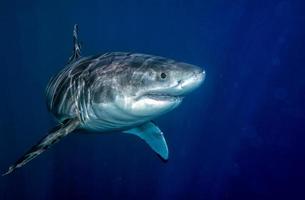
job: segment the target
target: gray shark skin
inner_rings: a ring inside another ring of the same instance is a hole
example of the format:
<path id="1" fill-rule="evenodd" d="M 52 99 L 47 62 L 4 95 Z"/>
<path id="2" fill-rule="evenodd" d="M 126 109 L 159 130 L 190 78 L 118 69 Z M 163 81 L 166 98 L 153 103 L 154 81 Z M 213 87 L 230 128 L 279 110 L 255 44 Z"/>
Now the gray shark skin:
<path id="1" fill-rule="evenodd" d="M 164 160 L 168 160 L 168 148 L 162 132 L 151 120 L 172 110 L 178 106 L 182 101 L 185 95 L 199 87 L 205 78 L 205 71 L 196 66 L 157 56 L 136 53 L 116 52 L 93 56 L 85 57 L 80 57 L 80 47 L 77 36 L 78 29 L 76 24 L 73 32 L 74 48 L 73 53 L 64 69 L 51 79 L 47 87 L 46 92 L 48 110 L 54 115 L 59 124 L 35 145 L 14 164 L 2 175 L 6 175 L 23 166 L 28 162 L 49 148 L 49 147 L 77 129 L 81 129 L 105 133 L 121 132 L 136 135 L 142 139 Z"/>

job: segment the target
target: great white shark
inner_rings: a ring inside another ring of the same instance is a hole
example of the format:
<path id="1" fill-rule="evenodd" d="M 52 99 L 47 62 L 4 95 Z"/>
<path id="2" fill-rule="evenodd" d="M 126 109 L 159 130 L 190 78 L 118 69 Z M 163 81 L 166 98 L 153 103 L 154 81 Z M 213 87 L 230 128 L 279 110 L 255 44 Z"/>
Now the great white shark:
<path id="1" fill-rule="evenodd" d="M 176 108 L 182 101 L 185 95 L 197 88 L 201 85 L 205 78 L 205 72 L 202 68 L 189 64 L 162 57 L 137 53 L 115 52 L 92 56 L 84 57 L 80 56 L 80 45 L 78 39 L 78 26 L 74 25 L 73 38 L 74 44 L 73 53 L 65 67 L 55 76 L 51 78 L 46 89 L 47 105 L 48 109 L 55 117 L 60 124 L 52 130 L 9 168 L 7 172 L 2 175 L 6 175 L 21 167 L 42 153 L 54 144 L 77 129 L 89 130 L 104 133 L 114 133 L 120 131 L 124 133 L 136 135 L 145 141 L 163 160 L 167 160 L 169 154 L 167 145 L 163 133 L 152 120 Z"/>

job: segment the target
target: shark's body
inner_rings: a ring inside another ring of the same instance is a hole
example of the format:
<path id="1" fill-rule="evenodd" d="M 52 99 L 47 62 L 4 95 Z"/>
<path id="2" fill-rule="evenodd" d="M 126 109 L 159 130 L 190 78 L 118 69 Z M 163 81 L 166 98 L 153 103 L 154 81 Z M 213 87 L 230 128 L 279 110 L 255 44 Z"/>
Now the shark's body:
<path id="1" fill-rule="evenodd" d="M 77 61 L 72 63 L 51 80 L 47 89 L 48 108 L 61 123 L 66 119 L 77 118 L 81 119 L 80 127 L 87 129 L 104 132 L 127 129 L 144 123 L 156 117 L 155 115 L 147 114 L 139 112 L 132 112 L 133 102 L 133 98 L 136 98 L 148 91 L 143 86 L 149 75 L 143 72 L 147 72 L 151 74 L 157 73 L 148 68 L 152 67 L 156 68 L 160 65 L 167 66 L 175 63 L 175 61 L 159 57 L 149 55 L 120 52 L 114 52 L 95 56 L 82 58 Z M 173 98 L 168 106 L 175 107 L 183 100 L 178 96 Z M 160 111 L 158 115 L 163 114 Z"/>
<path id="2" fill-rule="evenodd" d="M 77 129 L 83 129 L 105 133 L 110 133 L 120 131 L 127 133 L 136 135 L 143 139 L 162 159 L 168 160 L 168 151 L 166 142 L 161 131 L 151 120 L 177 107 L 182 101 L 184 95 L 198 87 L 203 81 L 205 77 L 205 72 L 198 67 L 184 63 L 174 61 L 174 60 L 151 55 L 119 52 L 109 53 L 101 55 L 86 57 L 80 57 L 80 50 L 77 38 L 77 26 L 75 26 L 74 33 L 74 51 L 66 67 L 49 82 L 46 92 L 48 109 L 53 114 L 60 124 L 59 126 L 55 128 L 35 146 L 34 146 L 22 157 L 13 165 L 9 169 L 4 175 L 11 173 L 17 168 L 21 167 L 51 146 L 65 136 Z"/>

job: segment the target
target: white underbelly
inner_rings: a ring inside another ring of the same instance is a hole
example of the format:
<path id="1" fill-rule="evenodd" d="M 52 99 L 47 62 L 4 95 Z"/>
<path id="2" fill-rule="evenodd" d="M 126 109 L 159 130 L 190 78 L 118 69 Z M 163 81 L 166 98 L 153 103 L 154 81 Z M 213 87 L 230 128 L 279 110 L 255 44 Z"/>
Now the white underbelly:
<path id="1" fill-rule="evenodd" d="M 145 122 L 150 120 L 149 118 L 136 116 L 130 114 L 125 112 L 114 104 L 107 104 L 103 105 L 99 104 L 93 104 L 93 105 L 86 109 L 86 116 L 84 119 L 84 121 L 81 126 L 82 128 L 91 130 L 96 131 L 104 132 L 125 130 L 132 127 L 145 123 Z"/>

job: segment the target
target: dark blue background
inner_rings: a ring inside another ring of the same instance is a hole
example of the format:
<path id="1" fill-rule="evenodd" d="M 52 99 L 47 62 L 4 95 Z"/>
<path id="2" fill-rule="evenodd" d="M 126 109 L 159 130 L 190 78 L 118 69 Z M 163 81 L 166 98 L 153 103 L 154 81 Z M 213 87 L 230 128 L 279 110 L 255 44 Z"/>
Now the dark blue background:
<path id="1" fill-rule="evenodd" d="M 53 148 L 11 175 L 0 178 L 0 200 L 23 199 L 37 200 L 66 199 L 204 199 L 208 200 L 229 199 L 255 200 L 272 199 L 305 199 L 305 26 L 305 1 L 249 0 L 197 0 L 156 0 L 146 1 L 140 0 L 48 1 L 1 1 L 0 3 L 0 61 L 1 65 L 0 92 L 0 167 L 3 171 L 46 133 L 55 123 L 45 107 L 44 89 L 50 77 L 61 69 L 71 54 L 73 24 L 78 23 L 80 27 L 80 37 L 83 43 L 83 54 L 88 55 L 111 51 L 127 51 L 154 54 L 172 58 L 205 67 L 207 78 L 202 87 L 190 95 L 178 109 L 156 120 L 166 136 L 170 151 L 170 161 L 165 164 L 160 161 L 144 142 L 134 136 L 121 134 L 107 135 L 96 135 L 75 134 L 68 137 Z"/>

